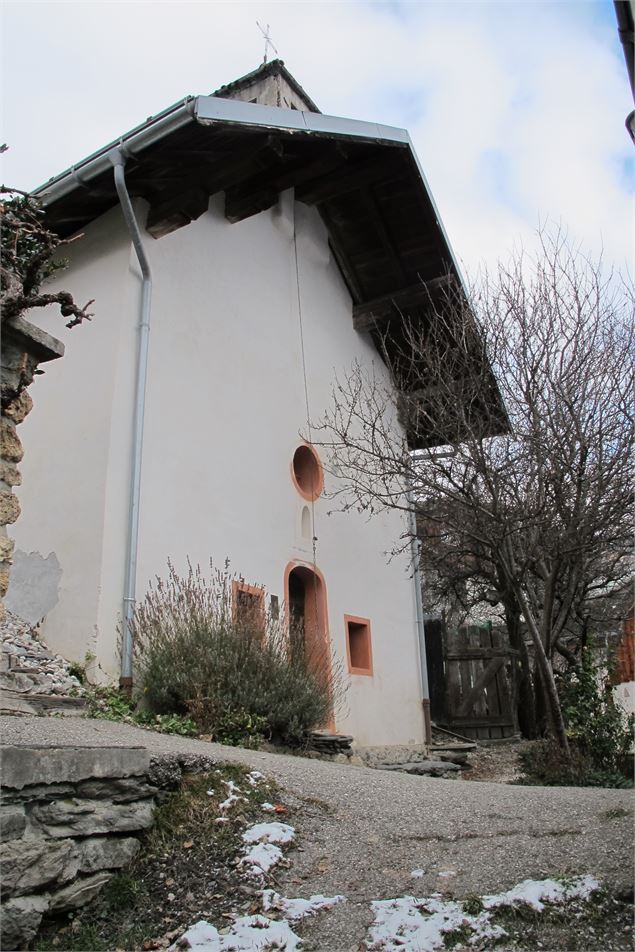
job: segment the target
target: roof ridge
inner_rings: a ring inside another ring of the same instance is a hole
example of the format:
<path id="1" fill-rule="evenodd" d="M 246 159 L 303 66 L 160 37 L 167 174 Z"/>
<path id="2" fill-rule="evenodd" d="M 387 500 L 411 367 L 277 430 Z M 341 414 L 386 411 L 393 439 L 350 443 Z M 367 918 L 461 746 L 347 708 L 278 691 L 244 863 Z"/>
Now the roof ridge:
<path id="1" fill-rule="evenodd" d="M 277 58 L 267 62 L 263 63 L 255 69 L 231 82 L 223 85 L 209 95 L 220 98 L 226 98 L 228 94 L 235 90 L 249 85 L 256 80 L 272 75 L 278 75 L 282 76 L 295 93 L 305 100 L 311 112 L 322 113 L 316 104 L 286 67 L 283 59 Z"/>

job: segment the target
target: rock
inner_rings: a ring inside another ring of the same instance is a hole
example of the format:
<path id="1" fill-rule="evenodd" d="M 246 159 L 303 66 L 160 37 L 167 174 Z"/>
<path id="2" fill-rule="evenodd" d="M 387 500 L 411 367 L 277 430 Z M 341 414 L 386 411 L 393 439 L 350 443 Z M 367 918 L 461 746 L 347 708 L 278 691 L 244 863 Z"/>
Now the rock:
<path id="1" fill-rule="evenodd" d="M 15 464 L 2 460 L 0 463 L 0 481 L 4 483 L 8 486 L 13 486 L 20 485 L 22 480 L 21 475 Z"/>
<path id="2" fill-rule="evenodd" d="M 8 491 L 0 491 L 0 525 L 5 525 L 14 523 L 19 517 L 21 509 L 17 497 Z"/>
<path id="3" fill-rule="evenodd" d="M 10 568 L 8 563 L 4 562 L 0 564 L 0 597 L 4 597 L 7 593 L 8 589 L 9 581 Z"/>
<path id="4" fill-rule="evenodd" d="M 378 764 L 376 769 L 399 771 L 417 775 L 443 776 L 460 770 L 459 766 L 455 764 L 441 761 L 429 761 L 410 762 L 394 764 Z"/>
<path id="5" fill-rule="evenodd" d="M 22 836 L 26 825 L 26 821 L 24 807 L 20 805 L 3 805 L 0 809 L 0 840 L 4 843 L 15 839 Z"/>
<path id="6" fill-rule="evenodd" d="M 354 754 L 349 756 L 348 761 L 351 766 L 360 767 L 364 767 L 365 764 L 362 758 L 358 754 Z"/>
<path id="7" fill-rule="evenodd" d="M 210 772 L 218 766 L 218 760 L 210 756 L 198 754 L 184 753 L 178 755 L 178 761 L 181 768 L 184 773 L 203 773 Z"/>
<path id="8" fill-rule="evenodd" d="M 148 769 L 149 757 L 148 751 L 141 747 L 30 747 L 8 746 L 0 749 L 3 787 L 17 789 L 38 783 L 77 782 L 90 778 L 121 777 L 145 775 Z"/>
<path id="9" fill-rule="evenodd" d="M 115 803 L 123 803 L 152 797 L 157 793 L 157 788 L 147 783 L 141 778 L 123 778 L 107 780 L 89 780 L 81 782 L 77 787 L 78 795 L 90 799 L 109 798 Z"/>
<path id="10" fill-rule="evenodd" d="M 16 463 L 20 462 L 23 457 L 23 449 L 14 424 L 3 415 L 0 421 L 0 453 L 5 461 Z"/>
<path id="11" fill-rule="evenodd" d="M 34 688 L 34 680 L 28 675 L 18 672 L 12 671 L 5 674 L 0 674 L 0 689 L 9 690 L 22 694 L 26 694 Z"/>
<path id="12" fill-rule="evenodd" d="M 468 755 L 467 753 L 453 752 L 437 753 L 438 760 L 446 762 L 453 763 L 460 766 L 467 763 Z"/>
<path id="13" fill-rule="evenodd" d="M 104 800 L 80 800 L 75 798 L 44 804 L 36 804 L 31 811 L 31 821 L 49 836 L 56 838 L 64 838 L 70 836 L 84 836 L 114 832 L 127 832 L 150 828 L 153 821 L 153 804 L 151 800 L 134 803 L 115 804 Z"/>
<path id="14" fill-rule="evenodd" d="M 15 541 L 6 536 L 4 537 L 0 537 L 0 561 L 10 562 L 12 557 L 15 545 Z"/>
<path id="15" fill-rule="evenodd" d="M 18 397 L 11 401 L 8 406 L 3 409 L 3 414 L 16 424 L 21 423 L 30 412 L 33 406 L 33 401 L 27 390 L 23 390 Z"/>
<path id="16" fill-rule="evenodd" d="M 98 870 L 117 868 L 127 865 L 136 856 L 141 844 L 133 837 L 91 837 L 83 842 L 80 847 L 80 868 L 82 872 L 94 872 Z"/>
<path id="17" fill-rule="evenodd" d="M 79 852 L 72 840 L 51 840 L 43 838 L 27 837 L 4 845 L 2 853 L 2 874 L 3 896 L 17 896 L 35 892 L 53 883 L 62 884 L 74 878 L 79 870 Z"/>
<path id="18" fill-rule="evenodd" d="M 4 800 L 8 798 L 12 803 L 27 803 L 33 801 L 49 801 L 63 799 L 67 799 L 75 794 L 75 787 L 70 784 L 54 784 L 49 785 L 41 784 L 36 784 L 26 787 L 19 791 L 14 791 L 4 790 L 2 795 Z"/>
<path id="19" fill-rule="evenodd" d="M 59 912 L 83 906 L 93 899 L 110 878 L 112 874 L 108 872 L 99 872 L 92 876 L 79 878 L 61 890 L 51 895 L 50 900 L 50 911 Z"/>
<path id="20" fill-rule="evenodd" d="M 0 714 L 5 715 L 35 715 L 38 713 L 34 705 L 29 702 L 28 695 L 24 695 L 0 689 Z"/>
<path id="21" fill-rule="evenodd" d="M 181 781 L 182 772 L 177 755 L 162 755 L 151 758 L 148 774 L 148 779 L 151 784 L 163 790 L 172 790 L 177 789 Z"/>
<path id="22" fill-rule="evenodd" d="M 22 948 L 31 942 L 37 931 L 44 913 L 48 910 L 50 903 L 49 897 L 45 894 L 37 896 L 14 898 L 2 904 L 2 914 L 0 921 L 1 948 L 7 950 Z"/>

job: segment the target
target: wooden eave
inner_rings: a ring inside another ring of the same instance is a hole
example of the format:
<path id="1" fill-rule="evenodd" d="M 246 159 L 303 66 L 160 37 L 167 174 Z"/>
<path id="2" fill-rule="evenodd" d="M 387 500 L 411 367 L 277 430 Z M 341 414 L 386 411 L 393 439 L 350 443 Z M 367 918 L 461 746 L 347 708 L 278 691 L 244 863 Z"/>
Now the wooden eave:
<path id="1" fill-rule="evenodd" d="M 358 330 L 371 333 L 381 354 L 389 327 L 395 328 L 404 315 L 415 321 L 430 320 L 430 290 L 452 280 L 460 286 L 461 277 L 409 140 L 353 136 L 338 132 L 275 127 L 269 116 L 287 111 L 249 105 L 249 109 L 266 110 L 266 121 L 262 125 L 220 120 L 203 121 L 197 116 L 126 159 L 126 182 L 131 197 L 145 199 L 149 205 L 147 231 L 158 239 L 198 218 L 207 208 L 211 196 L 224 192 L 226 218 L 234 224 L 275 205 L 281 192 L 294 187 L 296 200 L 316 207 L 327 227 L 331 249 L 352 298 L 354 323 Z M 48 226 L 66 238 L 118 204 L 112 169 L 105 166 L 93 177 L 56 199 L 46 201 L 46 186 L 37 191 L 43 194 Z M 409 434 L 413 449 L 452 441 L 459 437 L 445 425 L 433 434 Z M 501 402 L 496 386 L 487 398 Z"/>

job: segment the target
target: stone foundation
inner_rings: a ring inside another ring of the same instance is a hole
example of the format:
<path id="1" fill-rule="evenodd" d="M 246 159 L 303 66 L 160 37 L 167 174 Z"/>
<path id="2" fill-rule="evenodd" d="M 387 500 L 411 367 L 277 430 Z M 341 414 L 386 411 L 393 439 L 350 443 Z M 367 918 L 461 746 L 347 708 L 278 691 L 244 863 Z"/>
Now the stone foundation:
<path id="1" fill-rule="evenodd" d="M 2 867 L 1 948 L 7 950 L 23 949 L 34 937 L 45 914 L 72 910 L 89 902 L 116 871 L 130 862 L 139 850 L 138 834 L 152 825 L 157 787 L 147 781 L 150 770 L 149 753 L 143 748 L 45 748 L 7 747 L 1 751 L 2 789 L 0 800 L 1 860 Z"/>

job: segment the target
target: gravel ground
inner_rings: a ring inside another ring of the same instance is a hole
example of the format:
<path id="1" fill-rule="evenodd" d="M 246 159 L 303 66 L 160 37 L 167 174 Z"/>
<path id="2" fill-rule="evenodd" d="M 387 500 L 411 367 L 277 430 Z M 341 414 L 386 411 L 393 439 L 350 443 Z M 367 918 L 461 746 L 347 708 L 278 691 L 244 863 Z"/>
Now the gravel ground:
<path id="1" fill-rule="evenodd" d="M 304 758 L 231 748 L 190 739 L 159 734 L 112 722 L 70 718 L 6 718 L 0 718 L 0 733 L 4 744 L 55 746 L 144 746 L 152 751 L 203 753 L 223 761 L 245 763 L 277 781 L 294 801 L 305 806 L 296 825 L 300 849 L 294 851 L 292 867 L 280 874 L 278 886 L 287 896 L 343 893 L 349 901 L 306 926 L 305 933 L 322 952 L 341 952 L 358 949 L 371 919 L 369 901 L 407 895 L 429 896 L 433 891 L 459 898 L 472 894 L 497 893 L 525 879 L 591 873 L 613 892 L 624 894 L 632 887 L 632 792 L 606 789 L 525 787 L 427 778 L 335 764 Z M 426 870 L 421 878 L 411 878 L 414 869 Z"/>
<path id="2" fill-rule="evenodd" d="M 518 779 L 522 771 L 519 759 L 520 752 L 531 746 L 531 741 L 515 740 L 510 742 L 487 745 L 480 744 L 475 751 L 470 752 L 469 761 L 471 768 L 463 773 L 463 780 L 484 781 L 496 783 L 510 783 Z"/>

